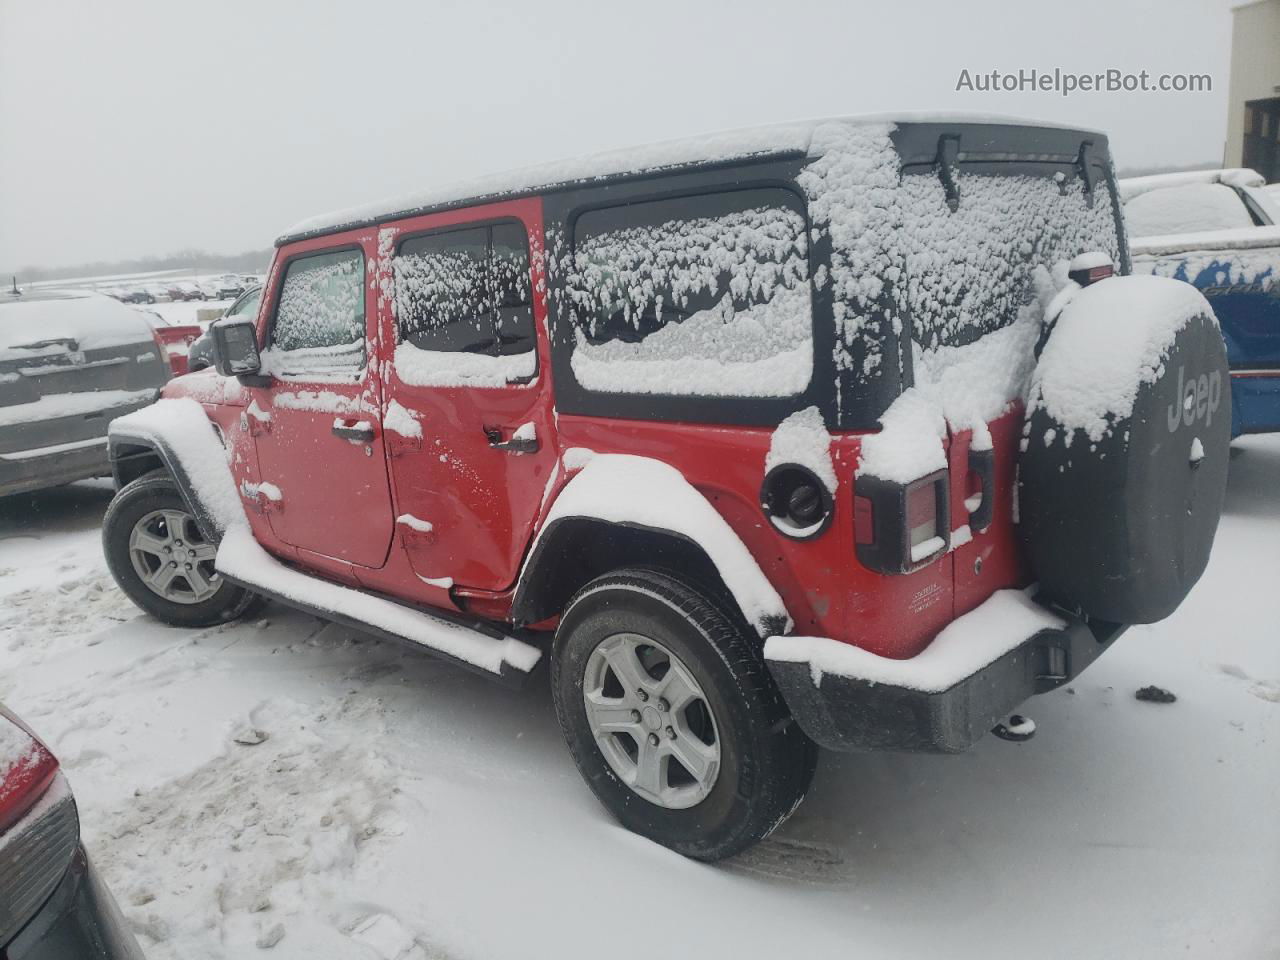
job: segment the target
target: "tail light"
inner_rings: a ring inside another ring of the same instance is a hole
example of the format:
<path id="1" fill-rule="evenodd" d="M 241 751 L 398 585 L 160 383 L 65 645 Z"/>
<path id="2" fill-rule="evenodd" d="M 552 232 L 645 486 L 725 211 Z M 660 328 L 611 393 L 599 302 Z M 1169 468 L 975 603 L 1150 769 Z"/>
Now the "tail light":
<path id="1" fill-rule="evenodd" d="M 949 514 L 948 471 L 944 469 L 909 483 L 903 484 L 868 476 L 859 476 L 855 482 L 854 523 L 855 547 L 859 561 L 872 570 L 888 574 L 909 573 L 924 566 L 945 552 L 949 544 L 950 518 Z"/>
<path id="2" fill-rule="evenodd" d="M 0 945 L 7 944 L 29 921 L 61 881 L 79 844 L 79 825 L 74 801 L 50 751 L 24 726 L 0 706 Z"/>
<path id="3" fill-rule="evenodd" d="M 0 706 L 0 836 L 30 810 L 51 785 L 58 769 L 57 760 L 26 727 L 4 708 Z"/>
<path id="4" fill-rule="evenodd" d="M 1068 278 L 1080 286 L 1085 287 L 1099 280 L 1114 276 L 1114 264 L 1106 254 L 1100 253 L 1086 253 L 1075 257 L 1069 265 Z"/>

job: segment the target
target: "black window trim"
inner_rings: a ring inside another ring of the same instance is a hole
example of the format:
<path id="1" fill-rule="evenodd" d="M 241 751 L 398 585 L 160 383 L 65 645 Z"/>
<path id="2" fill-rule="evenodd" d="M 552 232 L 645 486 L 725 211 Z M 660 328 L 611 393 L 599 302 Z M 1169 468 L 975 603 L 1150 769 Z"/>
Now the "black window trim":
<path id="1" fill-rule="evenodd" d="M 289 270 L 294 262 L 312 257 L 352 251 L 358 252 L 361 258 L 360 277 L 360 286 L 364 302 L 364 346 L 362 363 L 359 368 L 351 369 L 354 384 L 364 380 L 368 372 L 370 318 L 368 285 L 365 280 L 368 262 L 363 245 L 355 241 L 348 241 L 338 245 L 296 252 L 288 256 L 277 268 L 278 277 L 273 290 L 272 308 L 264 338 L 264 350 L 272 349 L 275 343 L 274 339 L 283 287 L 288 278 Z M 305 380 L 306 374 L 286 373 L 282 376 L 276 372 L 272 374 L 273 378 L 301 382 L 325 382 Z"/>
<path id="2" fill-rule="evenodd" d="M 401 233 L 397 236 L 392 259 L 399 257 L 404 244 L 416 239 L 473 229 L 488 228 L 504 224 L 516 224 L 524 234 L 526 261 L 529 273 L 530 295 L 530 316 L 533 329 L 533 340 L 534 370 L 530 375 L 507 380 L 502 386 L 482 385 L 461 385 L 466 389 L 504 389 L 510 387 L 526 387 L 537 382 L 541 371 L 537 318 L 535 306 L 537 293 L 529 225 L 518 216 L 510 214 L 473 220 L 461 220 L 450 224 L 421 228 Z M 396 299 L 393 295 L 390 302 L 393 333 L 395 338 L 393 349 L 402 343 L 400 323 Z M 490 231 L 487 248 L 488 256 L 492 256 L 492 233 Z M 387 221 L 380 226 L 394 228 L 396 221 Z M 429 387 L 414 387 L 404 384 L 411 389 L 436 389 Z M 394 285 L 394 267 L 391 279 Z"/>
<path id="3" fill-rule="evenodd" d="M 594 191 L 590 200 L 573 206 L 562 226 L 561 237 L 567 256 L 575 255 L 578 219 L 598 210 L 710 195 L 779 189 L 791 195 L 797 203 L 786 208 L 801 214 L 811 307 L 810 323 L 813 363 L 805 390 L 789 396 L 728 396 L 722 395 L 615 393 L 591 390 L 579 384 L 569 363 L 575 346 L 573 319 L 563 324 L 549 307 L 548 317 L 556 331 L 552 332 L 553 360 L 558 393 L 568 393 L 574 398 L 566 412 L 594 412 L 591 408 L 609 410 L 605 415 L 631 419 L 648 419 L 736 424 L 754 423 L 774 424 L 791 413 L 816 405 L 825 410 L 819 398 L 824 367 L 819 355 L 831 356 L 830 344 L 821 347 L 823 332 L 835 330 L 833 322 L 822 322 L 819 307 L 820 295 L 830 288 L 828 283 L 821 290 L 814 281 L 818 263 L 807 196 L 791 177 L 764 176 L 759 178 L 729 179 L 713 174 L 697 178 L 707 181 L 705 185 L 679 185 L 652 180 L 634 185 L 638 190 L 625 196 L 608 196 L 609 191 Z M 571 299 L 566 294 L 564 270 L 560 268 L 555 283 L 557 302 L 572 312 Z M 664 407 L 672 409 L 669 415 L 660 414 Z M 577 410 L 579 398 L 586 410 Z M 828 321 L 831 307 L 827 296 Z"/>

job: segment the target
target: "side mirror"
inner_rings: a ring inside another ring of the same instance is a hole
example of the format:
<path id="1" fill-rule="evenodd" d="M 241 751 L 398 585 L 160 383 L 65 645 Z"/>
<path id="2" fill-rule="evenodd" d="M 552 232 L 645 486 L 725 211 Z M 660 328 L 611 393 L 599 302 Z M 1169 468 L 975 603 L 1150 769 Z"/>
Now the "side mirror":
<path id="1" fill-rule="evenodd" d="M 213 340 L 214 365 L 222 376 L 253 376 L 260 373 L 261 363 L 257 345 L 255 324 L 250 318 L 217 320 L 210 328 Z"/>

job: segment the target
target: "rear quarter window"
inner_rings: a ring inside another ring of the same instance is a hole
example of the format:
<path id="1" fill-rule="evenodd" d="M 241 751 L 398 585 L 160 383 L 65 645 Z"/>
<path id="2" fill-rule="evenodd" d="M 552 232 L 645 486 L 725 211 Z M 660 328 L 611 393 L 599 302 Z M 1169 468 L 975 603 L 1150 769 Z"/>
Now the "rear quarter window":
<path id="1" fill-rule="evenodd" d="M 759 188 L 648 201 L 589 210 L 575 219 L 565 285 L 571 304 L 572 340 L 571 371 L 581 387 L 595 392 L 712 397 L 788 397 L 802 393 L 813 376 L 813 327 L 806 220 L 802 199 L 783 188 Z"/>

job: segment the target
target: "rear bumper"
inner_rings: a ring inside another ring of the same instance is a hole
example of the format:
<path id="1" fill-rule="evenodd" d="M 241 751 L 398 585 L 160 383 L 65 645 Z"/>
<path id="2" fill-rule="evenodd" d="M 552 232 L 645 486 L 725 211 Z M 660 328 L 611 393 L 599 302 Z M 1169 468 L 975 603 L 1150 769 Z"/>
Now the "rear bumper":
<path id="1" fill-rule="evenodd" d="M 1057 622 L 993 644 L 998 653 L 990 660 L 993 643 L 972 643 L 970 637 L 957 636 L 945 653 L 917 671 L 912 661 L 890 661 L 840 643 L 841 650 L 821 646 L 838 642 L 805 638 L 771 638 L 766 647 L 767 663 L 798 725 L 819 745 L 838 751 L 893 751 L 956 753 L 964 751 L 1033 694 L 1047 692 L 1075 678 L 1125 630 L 1125 625 L 1092 623 L 1055 611 L 1051 618 Z M 938 684 L 939 666 L 958 679 Z M 1026 618 L 1009 618 L 1014 629 L 1025 628 Z M 970 662 L 964 662 L 964 642 L 975 650 Z"/>
<path id="2" fill-rule="evenodd" d="M 144 960 L 142 952 L 85 851 L 81 848 L 76 851 L 60 883 L 35 916 L 0 953 L 7 960 Z"/>
<path id="3" fill-rule="evenodd" d="M 0 496 L 27 492 L 59 485 L 86 478 L 111 475 L 111 468 L 108 454 L 107 437 L 103 436 L 67 444 L 57 444 L 37 449 L 0 454 Z"/>

